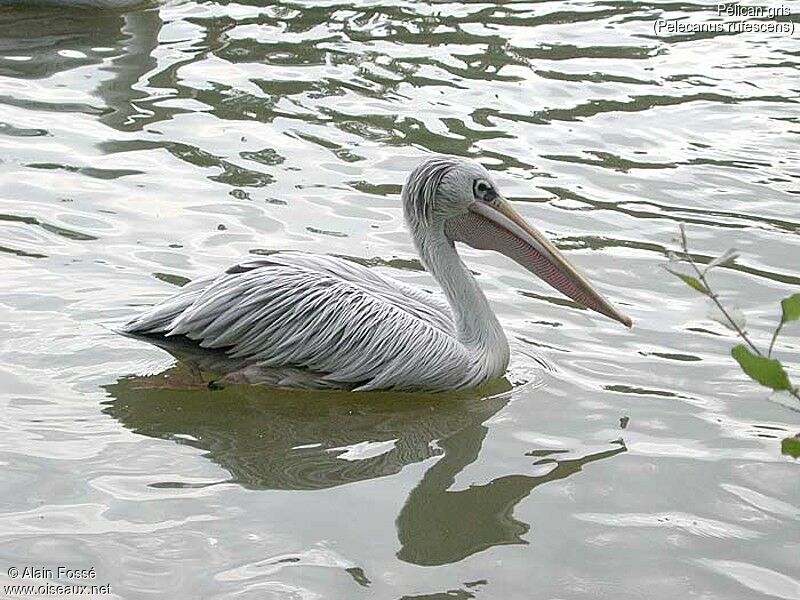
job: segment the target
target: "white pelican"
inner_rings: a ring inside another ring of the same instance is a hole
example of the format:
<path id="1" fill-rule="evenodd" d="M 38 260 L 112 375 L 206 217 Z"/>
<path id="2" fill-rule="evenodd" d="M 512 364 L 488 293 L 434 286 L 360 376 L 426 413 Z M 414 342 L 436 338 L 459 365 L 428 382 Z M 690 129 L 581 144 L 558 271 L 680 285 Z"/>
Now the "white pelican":
<path id="1" fill-rule="evenodd" d="M 422 262 L 442 288 L 444 298 L 413 287 L 352 262 L 331 256 L 283 252 L 237 264 L 220 275 L 195 281 L 125 325 L 122 332 L 144 336 L 166 348 L 170 337 L 213 351 L 224 360 L 225 381 L 268 384 L 281 387 L 415 390 L 445 390 L 475 387 L 503 376 L 509 363 L 508 341 L 484 294 L 456 251 L 454 241 L 503 253 L 573 300 L 630 327 L 632 322 L 603 298 L 542 234 L 524 220 L 502 196 L 487 169 L 475 162 L 441 155 L 426 160 L 412 171 L 402 190 L 404 217 Z"/>

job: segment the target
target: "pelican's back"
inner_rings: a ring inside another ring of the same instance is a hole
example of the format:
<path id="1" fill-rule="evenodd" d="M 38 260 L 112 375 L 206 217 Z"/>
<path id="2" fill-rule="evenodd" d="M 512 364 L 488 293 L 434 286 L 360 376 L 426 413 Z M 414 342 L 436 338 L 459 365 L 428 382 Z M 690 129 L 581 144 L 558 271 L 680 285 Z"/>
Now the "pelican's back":
<path id="1" fill-rule="evenodd" d="M 184 336 L 207 349 L 216 349 L 259 369 L 296 368 L 319 374 L 327 382 L 360 389 L 448 389 L 474 384 L 470 379 L 471 358 L 454 337 L 452 319 L 445 301 L 355 263 L 334 257 L 293 253 L 280 253 L 234 266 L 220 276 L 190 283 L 169 299 L 147 311 L 124 327 L 125 332 L 139 335 Z"/>

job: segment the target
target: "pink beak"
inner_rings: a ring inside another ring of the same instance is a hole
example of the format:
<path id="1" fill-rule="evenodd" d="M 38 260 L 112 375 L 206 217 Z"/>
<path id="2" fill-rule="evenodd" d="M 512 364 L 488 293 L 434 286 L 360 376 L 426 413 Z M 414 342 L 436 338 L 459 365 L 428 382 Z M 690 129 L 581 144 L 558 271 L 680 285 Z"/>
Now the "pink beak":
<path id="1" fill-rule="evenodd" d="M 585 307 L 596 311 L 622 323 L 628 327 L 632 326 L 631 319 L 620 312 L 591 285 L 588 281 L 561 253 L 544 235 L 524 220 L 505 198 L 499 197 L 494 205 L 479 201 L 472 204 L 467 214 L 447 221 L 447 233 L 452 240 L 464 242 L 475 248 L 501 252 L 571 299 Z"/>

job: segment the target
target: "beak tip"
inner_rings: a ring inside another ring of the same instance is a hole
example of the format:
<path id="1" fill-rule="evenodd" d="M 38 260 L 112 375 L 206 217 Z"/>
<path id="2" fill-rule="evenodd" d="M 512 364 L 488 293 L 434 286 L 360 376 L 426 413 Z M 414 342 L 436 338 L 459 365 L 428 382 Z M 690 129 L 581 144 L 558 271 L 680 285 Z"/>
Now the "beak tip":
<path id="1" fill-rule="evenodd" d="M 602 314 L 624 325 L 627 329 L 632 329 L 633 325 L 632 319 L 627 315 L 621 312 L 614 307 L 609 305 L 605 307 L 605 310 L 597 310 Z"/>

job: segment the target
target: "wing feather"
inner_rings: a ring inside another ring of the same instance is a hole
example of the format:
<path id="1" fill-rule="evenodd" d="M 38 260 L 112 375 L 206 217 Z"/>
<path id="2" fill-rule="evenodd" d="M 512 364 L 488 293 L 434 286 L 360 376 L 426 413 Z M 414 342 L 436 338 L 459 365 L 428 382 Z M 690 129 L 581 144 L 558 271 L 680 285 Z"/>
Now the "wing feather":
<path id="1" fill-rule="evenodd" d="M 231 358 L 243 359 L 264 368 L 290 367 L 322 373 L 327 381 L 360 385 L 359 389 L 396 388 L 400 389 L 457 387 L 466 377 L 472 362 L 466 350 L 453 336 L 453 324 L 449 309 L 443 300 L 360 265 L 334 257 L 293 253 L 281 253 L 237 265 L 216 278 L 202 280 L 187 285 L 171 298 L 147 311 L 123 328 L 130 333 L 188 337 L 204 348 L 224 350 Z"/>

